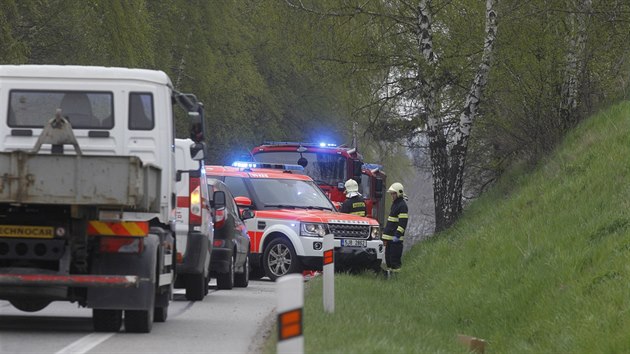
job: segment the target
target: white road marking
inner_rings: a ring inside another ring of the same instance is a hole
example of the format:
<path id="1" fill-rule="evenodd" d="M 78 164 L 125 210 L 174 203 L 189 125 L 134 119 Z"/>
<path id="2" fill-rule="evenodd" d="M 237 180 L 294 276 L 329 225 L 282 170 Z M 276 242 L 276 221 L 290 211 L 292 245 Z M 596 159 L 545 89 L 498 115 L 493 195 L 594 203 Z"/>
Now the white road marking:
<path id="1" fill-rule="evenodd" d="M 87 335 L 56 352 L 55 354 L 82 354 L 86 353 L 98 345 L 116 334 L 115 332 L 111 333 L 94 333 Z"/>

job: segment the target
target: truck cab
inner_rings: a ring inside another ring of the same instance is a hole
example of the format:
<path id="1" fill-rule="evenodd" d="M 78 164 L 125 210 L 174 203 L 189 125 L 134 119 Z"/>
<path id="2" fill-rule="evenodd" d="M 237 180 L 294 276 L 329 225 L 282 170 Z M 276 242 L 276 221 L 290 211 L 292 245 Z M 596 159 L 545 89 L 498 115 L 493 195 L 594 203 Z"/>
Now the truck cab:
<path id="1" fill-rule="evenodd" d="M 373 172 L 374 168 L 366 168 L 361 155 L 356 148 L 328 143 L 269 141 L 251 149 L 252 162 L 278 164 L 296 164 L 304 167 L 304 173 L 311 177 L 326 194 L 330 200 L 340 205 L 346 198 L 344 191 L 344 184 L 349 179 L 355 179 L 359 185 L 361 193 L 366 200 L 367 207 L 367 216 L 376 219 L 383 225 L 384 205 L 384 198 L 382 194 L 382 187 L 385 182 L 385 175 L 381 166 L 378 170 Z"/>

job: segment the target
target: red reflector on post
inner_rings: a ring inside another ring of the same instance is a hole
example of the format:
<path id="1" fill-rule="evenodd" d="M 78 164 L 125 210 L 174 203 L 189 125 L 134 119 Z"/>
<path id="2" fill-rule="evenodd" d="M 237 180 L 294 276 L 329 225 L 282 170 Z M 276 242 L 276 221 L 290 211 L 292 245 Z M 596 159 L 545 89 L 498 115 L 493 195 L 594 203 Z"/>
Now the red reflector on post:
<path id="1" fill-rule="evenodd" d="M 326 265 L 333 263 L 334 259 L 333 252 L 333 250 L 329 249 L 330 250 L 325 250 L 323 253 L 323 264 Z"/>
<path id="2" fill-rule="evenodd" d="M 278 340 L 285 340 L 299 336 L 301 336 L 303 331 L 302 328 L 302 308 L 297 309 L 285 312 L 278 315 L 278 325 L 279 333 Z"/>

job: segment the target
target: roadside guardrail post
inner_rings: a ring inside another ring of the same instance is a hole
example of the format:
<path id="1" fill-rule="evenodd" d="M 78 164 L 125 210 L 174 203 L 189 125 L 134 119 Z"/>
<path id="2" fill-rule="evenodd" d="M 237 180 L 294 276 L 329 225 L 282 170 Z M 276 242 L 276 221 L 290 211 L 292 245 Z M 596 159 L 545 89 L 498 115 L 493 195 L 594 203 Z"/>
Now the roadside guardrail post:
<path id="1" fill-rule="evenodd" d="M 328 313 L 333 313 L 335 305 L 334 294 L 334 234 L 327 234 L 324 236 L 323 247 L 323 299 L 324 311 Z"/>
<path id="2" fill-rule="evenodd" d="M 281 354 L 286 353 L 296 353 L 300 354 L 304 353 L 303 326 L 303 307 L 304 303 L 303 292 L 304 277 L 300 274 L 289 274 L 276 279 L 277 307 L 277 324 L 278 330 L 277 353 Z"/>

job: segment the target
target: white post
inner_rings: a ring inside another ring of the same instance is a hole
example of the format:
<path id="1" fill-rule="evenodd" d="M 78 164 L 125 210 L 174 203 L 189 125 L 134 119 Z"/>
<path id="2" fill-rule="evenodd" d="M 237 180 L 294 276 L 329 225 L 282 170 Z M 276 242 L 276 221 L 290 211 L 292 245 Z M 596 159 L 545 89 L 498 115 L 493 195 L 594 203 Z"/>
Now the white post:
<path id="1" fill-rule="evenodd" d="M 334 234 L 327 234 L 324 236 L 323 247 L 323 299 L 324 311 L 328 313 L 333 313 L 335 304 L 334 297 Z"/>
<path id="2" fill-rule="evenodd" d="M 301 274 L 290 274 L 276 279 L 277 307 L 277 322 L 278 330 L 277 353 L 281 354 L 286 353 L 296 353 L 300 354 L 304 353 L 303 326 L 303 306 L 304 302 L 303 295 L 303 287 L 304 279 Z"/>

